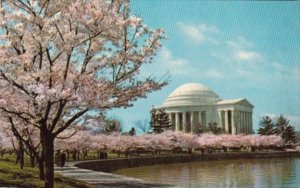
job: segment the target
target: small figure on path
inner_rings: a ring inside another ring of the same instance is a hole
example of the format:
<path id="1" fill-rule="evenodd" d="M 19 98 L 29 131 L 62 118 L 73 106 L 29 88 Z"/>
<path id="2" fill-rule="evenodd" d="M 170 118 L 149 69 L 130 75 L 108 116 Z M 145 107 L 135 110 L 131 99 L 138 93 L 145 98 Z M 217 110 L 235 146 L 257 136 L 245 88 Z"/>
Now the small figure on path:
<path id="1" fill-rule="evenodd" d="M 61 151 L 59 156 L 58 167 L 59 165 L 62 169 L 62 171 L 65 164 L 66 160 L 66 156 L 65 152 Z"/>

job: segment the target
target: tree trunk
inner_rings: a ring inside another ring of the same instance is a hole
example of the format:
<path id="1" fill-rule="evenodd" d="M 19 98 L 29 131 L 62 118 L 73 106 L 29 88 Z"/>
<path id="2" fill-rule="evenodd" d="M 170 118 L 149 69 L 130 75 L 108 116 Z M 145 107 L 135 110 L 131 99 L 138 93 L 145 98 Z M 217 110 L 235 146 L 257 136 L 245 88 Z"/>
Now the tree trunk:
<path id="1" fill-rule="evenodd" d="M 45 180 L 45 176 L 44 161 L 44 152 L 42 151 L 39 158 L 37 159 L 38 161 L 39 172 L 39 176 L 40 180 Z"/>
<path id="2" fill-rule="evenodd" d="M 53 188 L 54 186 L 54 140 L 50 134 L 50 133 L 46 134 L 45 133 L 43 140 L 44 153 L 45 165 L 45 188 Z"/>
<path id="3" fill-rule="evenodd" d="M 22 140 L 19 140 L 19 148 L 20 146 L 19 150 L 20 154 L 19 152 L 20 158 L 20 168 L 23 169 L 24 167 L 24 149 Z"/>
<path id="4" fill-rule="evenodd" d="M 30 163 L 32 168 L 36 167 L 35 166 L 35 159 L 34 155 L 30 155 Z"/>
<path id="5" fill-rule="evenodd" d="M 77 154 L 77 160 L 80 160 L 80 151 L 78 149 Z"/>
<path id="6" fill-rule="evenodd" d="M 40 136 L 41 150 L 39 150 L 38 154 L 37 152 L 36 158 L 38 162 L 39 174 L 39 179 L 41 180 L 45 180 L 45 160 L 44 155 L 45 157 L 44 149 L 45 151 L 44 147 L 45 149 L 44 144 L 45 146 L 44 141 L 44 135 L 41 129 L 40 131 Z"/>

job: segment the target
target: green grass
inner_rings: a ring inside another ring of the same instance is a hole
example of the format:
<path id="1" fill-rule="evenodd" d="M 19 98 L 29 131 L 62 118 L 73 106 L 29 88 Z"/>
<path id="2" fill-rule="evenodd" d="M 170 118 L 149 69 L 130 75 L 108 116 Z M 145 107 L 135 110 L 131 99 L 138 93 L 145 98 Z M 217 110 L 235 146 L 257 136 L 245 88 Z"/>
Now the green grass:
<path id="1" fill-rule="evenodd" d="M 24 164 L 26 165 L 22 171 L 22 168 L 21 170 L 19 165 L 15 165 L 14 161 L 12 161 L 12 156 L 8 156 L 4 158 L 0 158 L 0 187 L 3 186 L 16 186 L 20 188 L 40 188 L 44 187 L 44 181 L 39 180 L 38 175 L 38 168 L 35 168 L 27 167 L 27 162 Z M 90 188 L 94 187 L 83 182 L 82 182 L 55 174 L 55 188 L 71 188 L 75 187 L 82 188 Z"/>

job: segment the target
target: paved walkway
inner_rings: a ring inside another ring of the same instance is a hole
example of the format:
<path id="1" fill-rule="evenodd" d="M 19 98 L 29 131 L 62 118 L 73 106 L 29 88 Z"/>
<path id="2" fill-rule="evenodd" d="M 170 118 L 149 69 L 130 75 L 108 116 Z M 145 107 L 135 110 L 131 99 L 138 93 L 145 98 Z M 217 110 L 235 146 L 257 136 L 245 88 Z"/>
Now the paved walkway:
<path id="1" fill-rule="evenodd" d="M 172 186 L 157 184 L 146 182 L 140 179 L 132 178 L 114 174 L 95 171 L 84 169 L 79 168 L 73 165 L 80 162 L 68 162 L 63 169 L 63 170 L 59 167 L 55 167 L 55 172 L 58 173 L 62 174 L 64 176 L 83 181 L 87 182 L 87 183 L 95 185 L 100 188 L 123 188 L 131 187 L 140 188 L 167 187 L 172 187 Z"/>

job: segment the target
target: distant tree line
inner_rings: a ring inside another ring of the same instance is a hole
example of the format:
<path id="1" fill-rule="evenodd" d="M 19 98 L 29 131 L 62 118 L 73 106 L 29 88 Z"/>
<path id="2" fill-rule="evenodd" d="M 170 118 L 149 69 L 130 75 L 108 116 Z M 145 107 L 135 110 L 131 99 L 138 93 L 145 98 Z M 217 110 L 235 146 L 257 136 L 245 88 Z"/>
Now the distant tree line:
<path id="1" fill-rule="evenodd" d="M 260 127 L 258 130 L 258 134 L 263 135 L 277 135 L 281 136 L 286 146 L 291 147 L 298 143 L 297 133 L 294 126 L 290 125 L 289 120 L 282 115 L 280 115 L 274 123 L 270 116 L 264 116 L 260 122 Z"/>
<path id="2" fill-rule="evenodd" d="M 294 126 L 290 125 L 289 120 L 282 115 L 280 115 L 275 122 L 268 116 L 264 116 L 260 122 L 260 127 L 257 132 L 260 135 L 276 135 L 281 136 L 286 146 L 289 147 L 295 146 L 299 142 L 300 132 L 297 133 Z M 142 120 L 135 122 L 136 126 L 140 129 L 145 133 L 161 133 L 166 130 L 170 130 L 172 126 L 168 115 L 164 109 L 151 109 L 151 114 L 150 127 L 146 120 L 142 121 Z M 223 129 L 219 126 L 217 122 L 210 122 L 207 127 L 203 126 L 202 124 L 198 123 L 196 132 L 197 134 L 210 133 L 217 135 L 226 133 Z M 253 134 L 255 133 L 253 130 Z"/>

